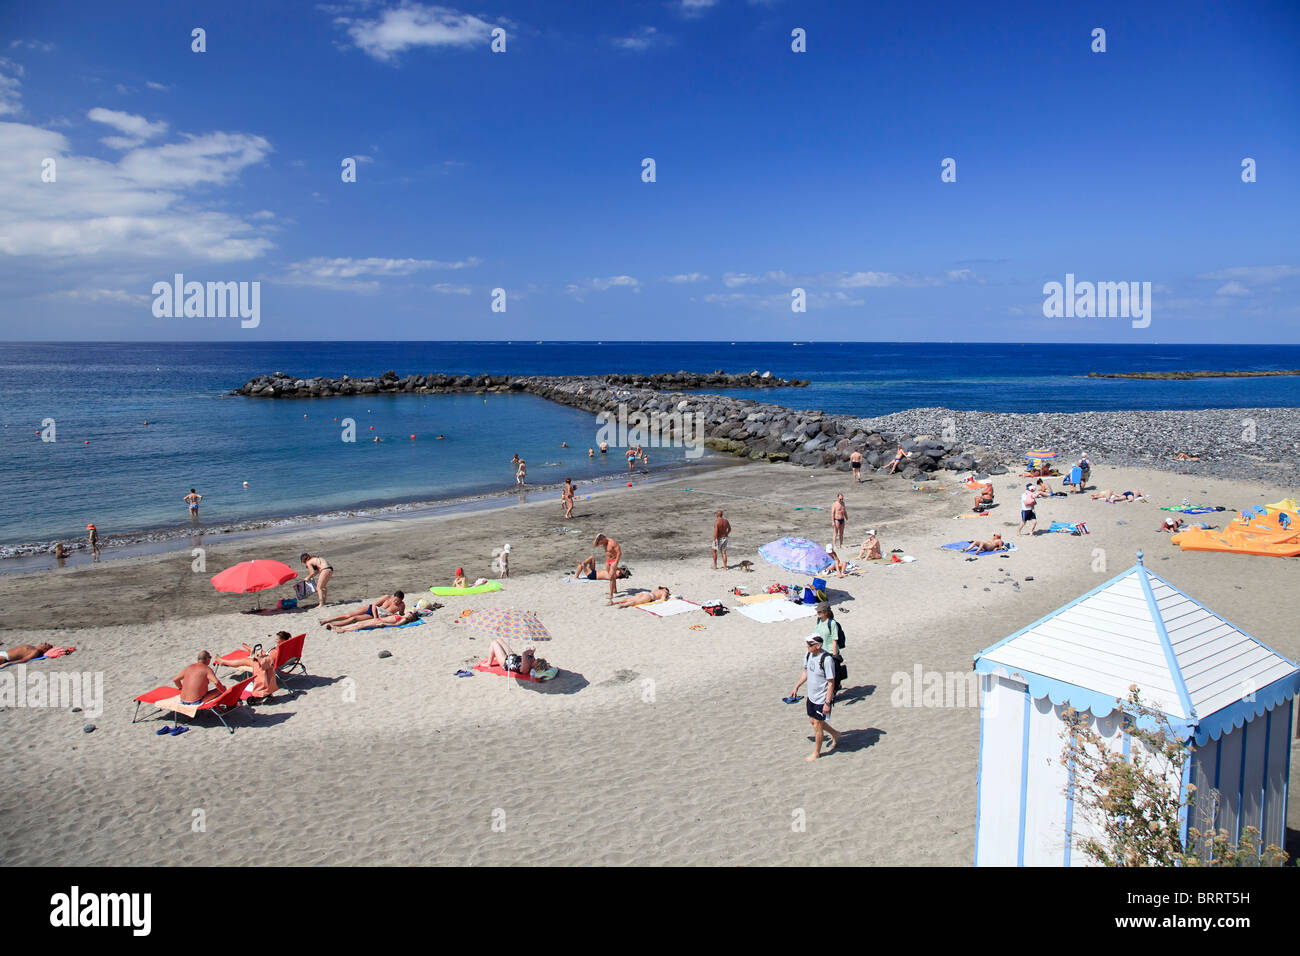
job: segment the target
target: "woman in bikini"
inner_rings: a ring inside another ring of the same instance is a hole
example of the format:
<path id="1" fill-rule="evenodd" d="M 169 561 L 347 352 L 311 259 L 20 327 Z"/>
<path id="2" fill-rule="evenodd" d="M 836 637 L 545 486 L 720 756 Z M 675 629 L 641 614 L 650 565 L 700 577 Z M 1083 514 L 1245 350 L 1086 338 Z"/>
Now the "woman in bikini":
<path id="1" fill-rule="evenodd" d="M 400 590 L 391 595 L 386 595 L 372 603 L 329 619 L 322 619 L 319 623 L 325 625 L 327 629 L 337 629 L 332 626 L 338 624 L 351 624 L 363 621 L 376 619 L 389 615 L 396 614 L 400 615 L 405 612 L 404 593 Z"/>
<path id="2" fill-rule="evenodd" d="M 598 580 L 611 580 L 611 569 L 607 568 L 597 569 L 595 556 L 587 558 L 579 564 L 575 570 L 573 577 L 577 579 Z M 622 579 L 630 577 L 631 571 L 625 566 L 618 566 L 615 579 Z"/>
<path id="3" fill-rule="evenodd" d="M 647 604 L 658 601 L 665 601 L 669 599 L 670 593 L 667 587 L 660 586 L 649 592 L 643 592 L 620 599 L 618 602 L 614 602 L 614 606 L 624 608 Z"/>
<path id="4" fill-rule="evenodd" d="M 316 586 L 318 597 L 318 608 L 323 608 L 327 602 L 327 585 L 333 574 L 333 568 L 324 557 L 314 556 L 307 552 L 303 552 L 299 557 L 309 572 L 305 580 L 309 581 L 316 577 Z"/>
<path id="5" fill-rule="evenodd" d="M 418 620 L 419 612 L 415 610 L 400 614 L 389 614 L 370 620 L 362 620 L 352 624 L 339 626 L 334 628 L 336 633 L 401 626 Z"/>
<path id="6" fill-rule="evenodd" d="M 572 518 L 575 499 L 575 490 L 571 478 L 566 478 L 562 493 L 562 500 L 565 510 L 564 518 Z"/>

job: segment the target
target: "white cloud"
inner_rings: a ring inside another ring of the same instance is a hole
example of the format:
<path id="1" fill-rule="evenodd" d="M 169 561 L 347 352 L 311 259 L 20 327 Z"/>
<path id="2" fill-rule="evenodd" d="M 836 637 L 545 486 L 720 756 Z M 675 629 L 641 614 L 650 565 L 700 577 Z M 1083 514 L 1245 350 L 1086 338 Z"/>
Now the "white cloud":
<path id="1" fill-rule="evenodd" d="M 700 16 L 716 5 L 717 0 L 678 0 L 677 8 L 682 15 L 689 17 Z"/>
<path id="2" fill-rule="evenodd" d="M 137 149 L 125 154 L 118 164 L 122 173 L 140 184 L 157 188 L 188 187 L 204 183 L 223 185 L 229 183 L 245 168 L 260 162 L 273 149 L 263 137 L 237 133 L 213 132 L 200 135 L 185 134 L 182 142 Z"/>
<path id="3" fill-rule="evenodd" d="M 795 281 L 792 277 L 783 271 L 777 270 L 758 275 L 728 272 L 723 275 L 723 283 L 728 288 L 737 288 L 745 285 L 765 283 L 771 283 L 789 284 Z"/>
<path id="4" fill-rule="evenodd" d="M 134 305 L 151 301 L 152 296 L 144 293 L 134 293 L 116 289 L 73 289 L 48 293 L 43 297 L 53 300 L 80 303 L 96 303 L 109 302 L 121 304 Z"/>
<path id="5" fill-rule="evenodd" d="M 462 286 L 452 285 L 448 283 L 438 283 L 430 287 L 435 291 L 445 294 L 470 295 L 472 290 L 467 286 Z"/>
<path id="6" fill-rule="evenodd" d="M 457 270 L 478 265 L 482 261 L 474 257 L 463 260 L 445 261 L 407 258 L 401 259 L 370 257 L 366 259 L 315 257 L 290 264 L 279 281 L 292 285 L 309 286 L 371 293 L 379 290 L 378 278 L 404 277 L 427 269 L 446 270 Z M 437 291 L 454 291 L 458 287 L 447 286 Z"/>
<path id="7" fill-rule="evenodd" d="M 26 40 L 18 39 L 10 42 L 9 47 L 11 49 L 20 47 L 40 52 L 49 52 L 55 49 L 54 44 L 46 42 L 30 39 Z"/>
<path id="8" fill-rule="evenodd" d="M 346 27 L 349 35 L 358 48 L 376 60 L 392 63 L 398 54 L 415 47 L 465 47 L 489 42 L 492 25 L 476 16 L 444 7 L 409 4 L 383 11 L 374 19 L 337 18 L 336 22 Z"/>
<path id="9" fill-rule="evenodd" d="M 1252 294 L 1251 291 L 1240 283 L 1235 281 L 1230 281 L 1225 284 L 1216 290 L 1216 295 L 1229 296 L 1248 296 Z"/>
<path id="10" fill-rule="evenodd" d="M 242 261 L 259 257 L 273 245 L 258 228 L 236 214 L 209 208 L 186 190 L 197 183 L 226 183 L 269 148 L 263 139 L 235 134 L 210 134 L 179 145 L 184 152 L 176 167 L 158 174 L 156 154 L 167 147 L 129 152 L 116 163 L 76 154 L 64 134 L 25 124 L 0 122 L 0 180 L 10 185 L 0 192 L 0 255 L 31 257 L 30 261 L 110 261 L 118 263 L 161 258 L 209 262 Z M 57 182 L 45 183 L 33 171 L 40 171 L 44 158 L 54 158 Z M 227 154 L 219 147 L 229 140 L 261 145 Z"/>
<path id="11" fill-rule="evenodd" d="M 168 127 L 166 122 L 162 121 L 151 123 L 143 117 L 125 112 L 96 107 L 87 112 L 87 118 L 95 122 L 110 126 L 124 135 L 104 138 L 100 141 L 114 149 L 127 150 L 139 145 L 148 139 L 152 139 L 165 133 Z"/>
<path id="12" fill-rule="evenodd" d="M 838 285 L 844 288 L 877 287 L 887 287 L 899 284 L 900 278 L 895 274 L 882 272 L 869 271 L 865 272 L 856 272 L 839 278 Z"/>
<path id="13" fill-rule="evenodd" d="M 591 278 L 567 285 L 565 291 L 579 301 L 584 301 L 585 293 L 593 291 L 606 291 L 612 288 L 629 288 L 635 293 L 639 293 L 641 289 L 641 284 L 639 280 L 633 277 L 625 275 Z"/>
<path id="14" fill-rule="evenodd" d="M 159 91 L 170 91 L 171 87 L 170 86 L 152 81 L 146 81 L 146 87 L 152 90 Z"/>
<path id="15" fill-rule="evenodd" d="M 644 26 L 631 36 L 613 38 L 612 43 L 621 49 L 639 51 L 647 49 L 658 42 L 660 38 L 657 28 L 650 26 Z"/>
<path id="16" fill-rule="evenodd" d="M 707 281 L 709 277 L 707 275 L 697 272 L 680 274 L 668 277 L 664 280 L 674 284 L 695 283 L 693 282 Z"/>
<path id="17" fill-rule="evenodd" d="M 1252 282 L 1262 284 L 1276 282 L 1282 279 L 1300 276 L 1300 266 L 1292 265 L 1278 265 L 1274 266 L 1257 266 L 1235 267 L 1199 275 L 1197 279 L 1222 280 L 1242 279 Z"/>
<path id="18" fill-rule="evenodd" d="M 22 83 L 17 77 L 22 76 L 23 72 L 22 66 L 0 57 L 0 84 L 0 116 L 19 113 L 22 109 L 20 88 Z M 15 75 L 4 75 L 7 73 Z"/>

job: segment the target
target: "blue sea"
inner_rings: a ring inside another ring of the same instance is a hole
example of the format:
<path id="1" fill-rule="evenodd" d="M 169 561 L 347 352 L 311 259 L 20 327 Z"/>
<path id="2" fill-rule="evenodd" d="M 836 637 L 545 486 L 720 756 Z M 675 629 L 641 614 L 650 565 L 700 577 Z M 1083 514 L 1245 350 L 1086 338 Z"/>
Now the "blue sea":
<path id="1" fill-rule="evenodd" d="M 0 344 L 0 548 L 82 536 L 92 520 L 106 536 L 189 525 L 182 497 L 194 486 L 204 497 L 200 514 L 205 525 L 488 493 L 514 488 L 512 453 L 526 458 L 531 484 L 611 479 L 627 470 L 621 454 L 587 459 L 597 431 L 594 416 L 528 395 L 379 396 L 308 400 L 257 400 L 226 394 L 254 375 L 281 370 L 300 377 L 420 373 L 565 374 L 677 371 L 757 371 L 812 380 L 808 389 L 736 391 L 731 394 L 800 407 L 869 416 L 926 406 L 1013 412 L 1240 407 L 1300 407 L 1300 377 L 1158 381 L 1088 379 L 1087 372 L 1300 368 L 1300 346 L 1157 346 L 871 343 L 529 342 L 374 343 L 142 344 Z M 654 449 L 653 470 L 682 465 L 682 449 Z M 357 421 L 357 442 L 343 443 L 338 418 Z M 46 419 L 54 421 L 56 442 L 40 440 Z"/>

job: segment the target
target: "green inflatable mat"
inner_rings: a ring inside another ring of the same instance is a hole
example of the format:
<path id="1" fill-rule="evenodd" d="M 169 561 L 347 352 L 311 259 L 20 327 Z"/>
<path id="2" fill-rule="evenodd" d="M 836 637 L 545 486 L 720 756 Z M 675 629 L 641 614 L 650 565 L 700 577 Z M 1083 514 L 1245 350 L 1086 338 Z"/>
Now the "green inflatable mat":
<path id="1" fill-rule="evenodd" d="M 486 583 L 475 587 L 463 588 L 458 588 L 447 586 L 438 586 L 430 587 L 429 591 L 437 596 L 453 596 L 483 594 L 502 590 L 502 586 L 499 580 L 490 580 Z"/>

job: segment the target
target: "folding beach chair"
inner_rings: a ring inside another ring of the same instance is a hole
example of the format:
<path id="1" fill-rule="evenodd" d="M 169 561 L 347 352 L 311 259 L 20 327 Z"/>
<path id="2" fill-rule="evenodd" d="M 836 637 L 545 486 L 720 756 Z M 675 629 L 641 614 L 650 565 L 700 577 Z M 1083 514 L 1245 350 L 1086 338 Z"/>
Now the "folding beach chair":
<path id="1" fill-rule="evenodd" d="M 222 715 L 230 713 L 240 705 L 242 692 L 253 679 L 249 678 L 229 687 L 221 695 L 194 708 L 179 709 L 179 691 L 173 686 L 156 688 L 134 699 L 137 703 L 136 714 L 132 722 L 137 722 L 140 703 L 150 703 L 155 705 L 157 712 L 170 711 L 178 715 L 192 709 L 195 717 L 199 713 L 207 711 L 213 714 L 231 735 L 234 731 Z"/>
<path id="2" fill-rule="evenodd" d="M 305 677 L 306 671 L 301 659 L 303 652 L 306 634 L 304 633 L 293 637 L 278 646 L 276 658 L 276 678 L 282 684 L 296 667 Z"/>

